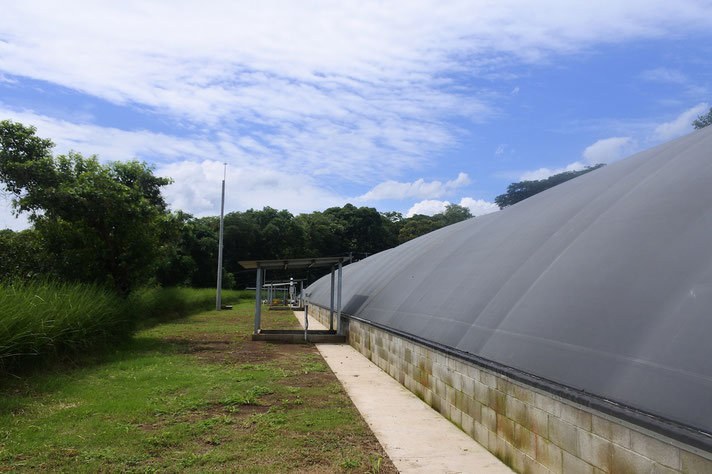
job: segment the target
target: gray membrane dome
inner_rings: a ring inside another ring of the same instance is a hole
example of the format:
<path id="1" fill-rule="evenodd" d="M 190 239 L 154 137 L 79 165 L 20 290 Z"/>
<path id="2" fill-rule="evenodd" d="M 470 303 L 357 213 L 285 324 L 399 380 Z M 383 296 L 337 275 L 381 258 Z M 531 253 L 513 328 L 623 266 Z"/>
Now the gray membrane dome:
<path id="1" fill-rule="evenodd" d="M 712 432 L 712 127 L 708 127 L 571 180 L 501 211 L 452 225 L 345 267 L 343 279 L 343 313 L 510 368 L 708 433 Z M 309 286 L 312 304 L 329 307 L 329 276 Z"/>

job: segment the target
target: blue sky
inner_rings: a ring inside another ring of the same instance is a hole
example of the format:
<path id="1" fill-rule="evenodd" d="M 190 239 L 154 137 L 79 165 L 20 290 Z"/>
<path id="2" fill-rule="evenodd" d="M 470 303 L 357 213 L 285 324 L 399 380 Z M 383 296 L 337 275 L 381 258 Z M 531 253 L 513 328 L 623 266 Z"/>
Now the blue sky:
<path id="1" fill-rule="evenodd" d="M 691 131 L 690 121 L 710 108 L 712 84 L 712 5 L 708 2 L 683 1 L 553 2 L 470 1 L 344 2 L 71 2 L 72 9 L 50 2 L 0 0 L 0 117 L 37 126 L 39 135 L 54 139 L 59 154 L 72 149 L 108 160 L 140 159 L 156 165 L 156 173 L 176 180 L 164 193 L 172 207 L 201 216 L 218 214 L 223 162 L 227 162 L 227 211 L 270 206 L 299 214 L 350 202 L 410 214 L 439 212 L 447 202 L 465 205 L 477 216 L 497 209 L 491 202 L 511 181 L 534 179 L 600 162 L 611 162 Z M 0 195 L 0 227 L 24 228 L 27 222 L 10 216 L 9 197 Z"/>

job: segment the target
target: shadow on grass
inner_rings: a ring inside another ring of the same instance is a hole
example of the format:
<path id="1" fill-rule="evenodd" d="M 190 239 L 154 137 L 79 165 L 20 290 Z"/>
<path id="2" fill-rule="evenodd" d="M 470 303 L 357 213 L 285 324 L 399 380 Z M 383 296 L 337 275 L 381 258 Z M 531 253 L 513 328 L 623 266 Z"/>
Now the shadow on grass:
<path id="1" fill-rule="evenodd" d="M 50 394 L 63 389 L 69 384 L 75 383 L 93 375 L 96 370 L 106 366 L 126 364 L 132 365 L 141 359 L 150 357 L 179 354 L 185 351 L 185 345 L 182 341 L 168 340 L 162 337 L 135 336 L 130 339 L 122 342 L 112 347 L 81 354 L 70 358 L 66 357 L 49 361 L 38 358 L 34 363 L 25 365 L 21 370 L 11 372 L 0 372 L 0 378 L 3 382 L 0 386 L 0 412 L 6 400 L 13 397 L 16 403 L 12 404 L 12 410 L 21 409 L 24 404 L 31 403 L 33 397 Z M 25 403 L 18 403 L 21 399 L 25 399 Z"/>

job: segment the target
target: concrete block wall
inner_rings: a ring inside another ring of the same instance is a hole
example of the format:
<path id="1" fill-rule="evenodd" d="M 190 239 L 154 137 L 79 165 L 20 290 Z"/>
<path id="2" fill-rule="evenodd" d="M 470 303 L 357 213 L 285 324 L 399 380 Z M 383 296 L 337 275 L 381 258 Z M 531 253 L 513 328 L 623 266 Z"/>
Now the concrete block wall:
<path id="1" fill-rule="evenodd" d="M 602 413 L 521 383 L 502 375 L 356 320 L 350 319 L 348 330 L 350 344 L 516 471 L 526 473 L 612 473 L 616 474 L 639 473 L 712 473 L 712 455 Z M 328 325 L 329 311 L 311 305 L 310 314 Z"/>

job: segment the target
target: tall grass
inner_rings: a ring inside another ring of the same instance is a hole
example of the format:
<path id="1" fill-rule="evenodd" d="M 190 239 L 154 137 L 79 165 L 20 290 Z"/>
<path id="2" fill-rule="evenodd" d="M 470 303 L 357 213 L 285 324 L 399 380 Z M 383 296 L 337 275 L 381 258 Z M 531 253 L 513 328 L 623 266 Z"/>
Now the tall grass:
<path id="1" fill-rule="evenodd" d="M 208 288 L 199 289 L 195 288 L 162 288 L 158 287 L 138 290 L 131 294 L 128 299 L 128 304 L 134 319 L 141 324 L 167 320 L 215 308 L 216 301 L 216 290 Z M 242 298 L 250 297 L 250 292 L 233 290 L 222 290 L 222 304 L 235 304 Z M 255 292 L 251 292 L 253 299 Z"/>
<path id="2" fill-rule="evenodd" d="M 215 289 L 167 288 L 153 288 L 136 291 L 127 298 L 122 298 L 110 290 L 96 285 L 59 283 L 44 281 L 21 283 L 0 283 L 0 370 L 13 368 L 49 358 L 77 355 L 85 351 L 108 346 L 130 335 L 137 326 L 149 321 L 161 321 L 215 308 Z M 222 302 L 237 303 L 241 295 L 238 291 L 224 290 Z"/>

